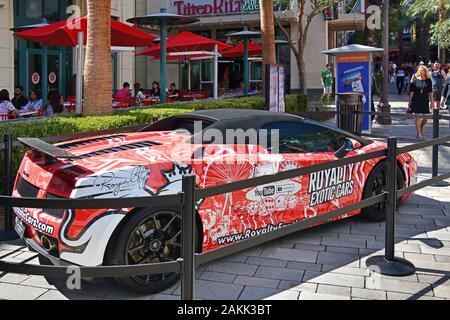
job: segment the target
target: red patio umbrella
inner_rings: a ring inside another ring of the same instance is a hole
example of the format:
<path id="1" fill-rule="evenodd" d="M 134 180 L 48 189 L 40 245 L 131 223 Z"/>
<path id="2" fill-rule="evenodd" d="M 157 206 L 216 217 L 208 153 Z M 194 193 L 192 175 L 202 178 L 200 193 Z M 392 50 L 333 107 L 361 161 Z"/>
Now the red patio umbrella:
<path id="1" fill-rule="evenodd" d="M 232 47 L 231 45 L 209 38 L 197 35 L 191 32 L 182 32 L 172 37 L 167 40 L 167 53 L 176 52 L 183 52 L 206 51 L 213 51 L 216 44 L 217 44 L 219 52 L 228 48 Z M 148 56 L 159 57 L 160 53 L 160 45 L 158 44 L 147 49 L 137 54 L 137 55 L 142 56 Z M 177 58 L 172 58 L 170 59 L 177 59 Z M 179 60 L 184 58 L 178 58 Z"/>
<path id="2" fill-rule="evenodd" d="M 225 50 L 221 52 L 222 56 L 222 57 L 233 58 L 239 58 L 244 56 L 244 45 L 243 43 L 226 50 Z M 262 55 L 262 46 L 256 43 L 249 41 L 248 48 L 248 52 L 249 56 Z"/>
<path id="3" fill-rule="evenodd" d="M 84 44 L 86 44 L 87 32 L 87 15 L 76 19 L 65 20 L 54 23 L 47 26 L 41 27 L 15 33 L 14 35 L 30 41 L 39 42 L 48 46 L 60 46 L 73 47 L 77 46 L 77 36 L 79 32 L 84 32 Z M 111 46 L 132 47 L 145 47 L 151 45 L 156 36 L 150 34 L 121 22 L 111 20 Z"/>

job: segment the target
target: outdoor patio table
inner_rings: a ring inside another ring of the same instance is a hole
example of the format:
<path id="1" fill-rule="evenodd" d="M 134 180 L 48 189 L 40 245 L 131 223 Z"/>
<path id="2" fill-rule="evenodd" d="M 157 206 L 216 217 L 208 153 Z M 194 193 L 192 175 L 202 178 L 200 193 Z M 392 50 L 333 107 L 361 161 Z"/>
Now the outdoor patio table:
<path id="1" fill-rule="evenodd" d="M 32 111 L 34 112 L 27 112 L 21 113 L 17 116 L 18 118 L 27 117 L 31 117 L 36 115 L 39 113 L 36 111 Z"/>

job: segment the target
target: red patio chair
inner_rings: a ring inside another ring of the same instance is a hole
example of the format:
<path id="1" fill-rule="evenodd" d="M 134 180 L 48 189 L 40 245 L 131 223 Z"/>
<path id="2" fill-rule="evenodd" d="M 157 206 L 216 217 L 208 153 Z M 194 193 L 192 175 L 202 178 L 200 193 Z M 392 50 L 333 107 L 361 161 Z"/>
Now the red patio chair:
<path id="1" fill-rule="evenodd" d="M 130 97 L 129 100 L 129 107 L 139 107 L 139 105 L 137 103 L 137 98 L 135 97 Z"/>
<path id="2" fill-rule="evenodd" d="M 115 100 L 116 104 L 112 107 L 115 109 L 125 109 L 129 108 L 130 104 L 130 99 L 128 98 L 115 98 Z"/>
<path id="3" fill-rule="evenodd" d="M 67 101 L 69 104 L 66 109 L 67 109 L 68 112 L 75 112 L 76 106 L 76 97 L 70 96 L 68 98 L 67 96 Z"/>
<path id="4" fill-rule="evenodd" d="M 15 119 L 16 117 L 15 115 L 11 114 L 0 114 L 0 121 Z"/>

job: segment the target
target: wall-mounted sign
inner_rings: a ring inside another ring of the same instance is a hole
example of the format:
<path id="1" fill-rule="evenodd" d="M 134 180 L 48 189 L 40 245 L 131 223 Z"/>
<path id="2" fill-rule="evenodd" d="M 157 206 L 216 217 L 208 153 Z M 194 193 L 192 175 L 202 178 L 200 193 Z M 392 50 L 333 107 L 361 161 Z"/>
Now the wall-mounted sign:
<path id="1" fill-rule="evenodd" d="M 39 84 L 40 80 L 40 74 L 37 72 L 33 72 L 31 76 L 31 81 L 33 85 L 35 85 Z"/>
<path id="2" fill-rule="evenodd" d="M 242 12 L 250 12 L 259 11 L 260 9 L 259 0 L 243 0 L 242 3 Z"/>
<path id="3" fill-rule="evenodd" d="M 259 12 L 260 9 L 259 0 L 172 0 L 172 11 L 180 15 L 193 16 L 202 16 L 239 14 Z"/>
<path id="4" fill-rule="evenodd" d="M 48 74 L 48 79 L 50 84 L 55 84 L 57 80 L 57 76 L 55 72 L 50 72 L 49 76 Z"/>

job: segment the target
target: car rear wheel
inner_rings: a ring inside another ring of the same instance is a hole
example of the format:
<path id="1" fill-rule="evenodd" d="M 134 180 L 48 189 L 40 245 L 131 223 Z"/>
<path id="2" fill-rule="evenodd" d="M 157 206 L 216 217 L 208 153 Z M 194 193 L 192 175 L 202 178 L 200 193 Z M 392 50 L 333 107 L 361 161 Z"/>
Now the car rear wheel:
<path id="1" fill-rule="evenodd" d="M 379 195 L 387 190 L 386 169 L 386 162 L 381 162 L 374 167 L 370 173 L 365 185 L 363 193 L 363 199 L 367 199 Z M 386 203 L 382 202 L 365 208 L 361 209 L 361 216 L 365 219 L 372 222 L 380 222 L 385 221 L 386 217 Z M 402 170 L 397 166 L 397 189 L 402 189 L 404 184 L 404 180 Z M 398 204 L 400 201 L 398 199 Z"/>
<path id="2" fill-rule="evenodd" d="M 106 258 L 107 265 L 132 265 L 156 263 L 174 261 L 180 257 L 181 245 L 181 217 L 179 213 L 169 210 L 165 210 L 152 212 L 148 209 L 143 209 L 134 213 L 132 218 L 124 225 Z M 119 278 L 115 279 L 121 284 L 135 291 L 148 294 L 158 292 L 166 289 L 173 285 L 179 278 L 179 272 L 170 272 L 170 273 Z"/>

